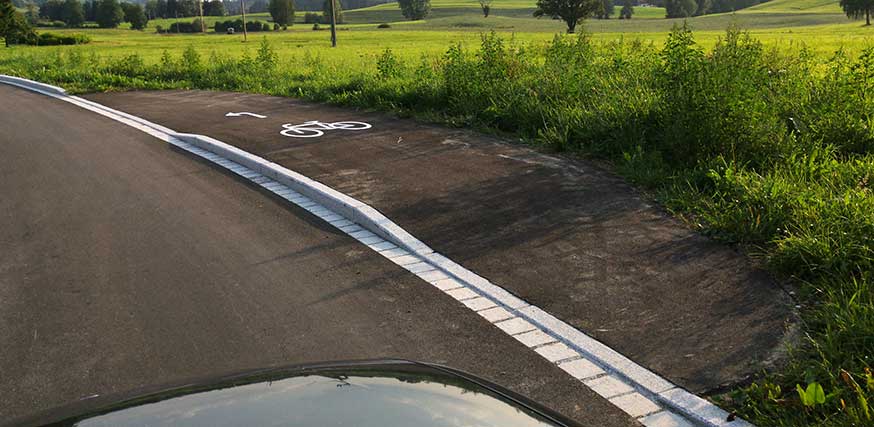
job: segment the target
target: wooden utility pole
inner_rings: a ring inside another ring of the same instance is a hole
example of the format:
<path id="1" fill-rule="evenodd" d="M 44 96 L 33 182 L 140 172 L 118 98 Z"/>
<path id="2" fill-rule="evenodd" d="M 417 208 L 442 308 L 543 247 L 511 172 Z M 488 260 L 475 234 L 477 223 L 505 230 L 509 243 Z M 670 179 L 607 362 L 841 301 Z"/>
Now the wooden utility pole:
<path id="1" fill-rule="evenodd" d="M 331 28 L 331 39 L 332 47 L 336 47 L 337 43 L 336 36 L 336 12 L 335 4 L 334 2 L 338 0 L 328 0 L 330 4 L 331 20 L 330 24 Z"/>
<path id="2" fill-rule="evenodd" d="M 203 1 L 205 0 L 200 0 L 198 1 L 200 17 L 201 31 L 203 33 L 205 33 L 205 26 L 203 12 Z"/>
<path id="3" fill-rule="evenodd" d="M 244 42 L 247 41 L 247 32 L 246 17 L 245 12 L 246 14 L 245 7 L 245 0 L 240 0 L 241 4 L 241 8 L 243 24 L 243 28 Z"/>

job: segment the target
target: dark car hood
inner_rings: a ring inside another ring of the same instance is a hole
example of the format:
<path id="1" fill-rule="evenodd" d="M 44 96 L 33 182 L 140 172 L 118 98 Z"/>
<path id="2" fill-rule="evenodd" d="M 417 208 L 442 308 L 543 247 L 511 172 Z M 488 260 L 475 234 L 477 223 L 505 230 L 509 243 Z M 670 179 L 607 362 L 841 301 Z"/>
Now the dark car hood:
<path id="1" fill-rule="evenodd" d="M 13 425 L 114 426 L 271 426 L 449 427 L 453 426 L 484 427 L 572 426 L 576 424 L 525 398 L 470 374 L 441 366 L 400 360 L 382 360 L 333 363 L 254 371 L 168 388 L 155 392 L 89 399 L 25 420 L 16 421 Z"/>

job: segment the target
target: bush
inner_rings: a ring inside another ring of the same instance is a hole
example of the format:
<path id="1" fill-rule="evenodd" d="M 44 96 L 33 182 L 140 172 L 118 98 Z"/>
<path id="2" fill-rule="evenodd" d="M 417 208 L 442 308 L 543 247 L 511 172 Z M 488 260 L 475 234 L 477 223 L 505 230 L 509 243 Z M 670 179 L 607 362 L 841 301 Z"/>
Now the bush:
<path id="1" fill-rule="evenodd" d="M 215 23 L 213 28 L 216 33 L 227 33 L 228 28 L 233 28 L 235 33 L 243 31 L 243 22 L 240 18 L 236 20 L 218 21 Z M 246 32 L 253 32 L 270 31 L 277 26 L 271 27 L 269 23 L 258 21 L 248 21 L 246 24 Z"/>
<path id="2" fill-rule="evenodd" d="M 61 21 L 38 21 L 36 24 L 37 27 L 58 28 L 64 28 L 67 26 L 65 22 Z"/>
<path id="3" fill-rule="evenodd" d="M 196 18 L 190 22 L 175 22 L 171 24 L 167 32 L 170 33 L 198 33 L 202 32 L 201 22 L 199 18 Z"/>
<path id="4" fill-rule="evenodd" d="M 318 23 L 314 23 L 312 27 L 312 30 L 315 31 L 321 30 L 320 24 Z"/>
<path id="5" fill-rule="evenodd" d="M 87 35 L 81 34 L 62 35 L 51 33 L 39 33 L 36 38 L 28 40 L 28 44 L 44 46 L 67 45 L 87 44 L 92 40 Z"/>
<path id="6" fill-rule="evenodd" d="M 389 25 L 391 24 L 386 23 L 382 23 L 377 26 L 377 28 L 383 29 L 392 27 Z"/>
<path id="7" fill-rule="evenodd" d="M 313 12 L 306 12 L 304 16 L 304 23 L 309 24 L 316 24 L 321 23 L 321 15 L 317 13 Z"/>

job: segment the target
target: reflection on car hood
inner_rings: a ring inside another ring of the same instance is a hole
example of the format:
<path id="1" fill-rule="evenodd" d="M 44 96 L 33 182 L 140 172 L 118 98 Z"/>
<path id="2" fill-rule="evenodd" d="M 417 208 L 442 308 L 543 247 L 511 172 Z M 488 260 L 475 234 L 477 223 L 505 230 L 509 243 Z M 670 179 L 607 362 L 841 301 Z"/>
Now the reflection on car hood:
<path id="1" fill-rule="evenodd" d="M 427 427 L 434 426 L 498 427 L 569 426 L 571 422 L 537 404 L 486 381 L 449 368 L 406 361 L 382 361 L 351 362 L 304 366 L 242 374 L 212 382 L 180 387 L 114 402 L 85 412 L 76 412 L 72 407 L 43 419 L 39 424 L 88 427 L 101 426 L 293 426 Z"/>

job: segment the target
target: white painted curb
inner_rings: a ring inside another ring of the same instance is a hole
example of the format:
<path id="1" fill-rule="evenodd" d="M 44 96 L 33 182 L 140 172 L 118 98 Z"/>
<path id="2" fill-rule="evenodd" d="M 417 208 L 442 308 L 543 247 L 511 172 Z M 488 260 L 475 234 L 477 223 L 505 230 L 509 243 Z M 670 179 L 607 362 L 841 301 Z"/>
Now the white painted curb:
<path id="1" fill-rule="evenodd" d="M 15 77 L 0 75 L 0 83 L 7 83 L 63 100 L 129 125 L 206 158 L 241 175 L 307 209 L 462 302 L 495 325 L 567 372 L 648 427 L 662 427 L 692 425 L 712 427 L 753 427 L 751 423 L 738 418 L 727 422 L 729 413 L 711 403 L 677 386 L 561 320 L 536 307 L 431 249 L 372 207 L 305 176 L 218 140 L 202 135 L 180 133 L 129 114 L 80 98 L 67 95 L 65 89 Z M 277 187 L 270 187 L 277 183 L 294 191 L 290 193 Z M 397 252 L 386 241 L 406 250 Z M 274 183 L 258 182 L 262 177 Z"/>
<path id="2" fill-rule="evenodd" d="M 17 86 L 27 89 L 50 93 L 63 96 L 67 94 L 66 90 L 62 88 L 22 78 L 0 74 L 0 82 Z"/>

